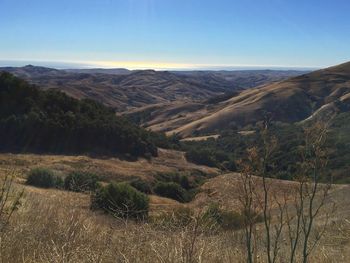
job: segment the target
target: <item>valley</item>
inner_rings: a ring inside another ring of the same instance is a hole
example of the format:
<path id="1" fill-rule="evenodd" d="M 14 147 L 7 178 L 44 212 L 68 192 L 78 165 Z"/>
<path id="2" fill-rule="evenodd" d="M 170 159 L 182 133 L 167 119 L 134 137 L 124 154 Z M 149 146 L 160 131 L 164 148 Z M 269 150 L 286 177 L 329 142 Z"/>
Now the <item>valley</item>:
<path id="1" fill-rule="evenodd" d="M 164 0 L 52 1 L 0 0 L 0 209 L 0 263 L 350 263 L 350 74 L 349 1 L 262 1 L 202 0 L 176 1 Z"/>
<path id="2" fill-rule="evenodd" d="M 348 103 L 350 63 L 284 79 L 290 72 L 172 72 L 109 70 L 59 70 L 29 66 L 22 68 L 9 68 L 0 76 L 0 128 L 1 136 L 0 173 L 4 191 L 12 192 L 10 200 L 0 196 L 10 210 L 12 200 L 21 200 L 14 203 L 8 228 L 3 229 L 4 248 L 0 256 L 6 261 L 10 258 L 19 263 L 21 258 L 11 250 L 22 246 L 22 256 L 29 262 L 45 262 L 50 258 L 72 262 L 83 262 L 89 256 L 92 262 L 112 262 L 114 258 L 122 262 L 160 262 L 245 262 L 247 232 L 254 240 L 255 258 L 265 257 L 266 224 L 281 232 L 268 230 L 276 245 L 276 262 L 283 262 L 289 258 L 290 250 L 287 238 L 298 247 L 295 258 L 304 258 L 299 252 L 304 240 L 293 239 L 296 233 L 302 236 L 310 219 L 314 220 L 306 246 L 310 249 L 309 262 L 327 262 L 337 254 L 337 262 L 346 262 L 350 240 L 347 234 L 350 228 L 349 191 L 349 107 Z M 235 73 L 238 79 L 237 86 L 232 86 L 229 81 L 235 81 Z M 108 92 L 125 94 L 117 98 Z M 311 203 L 316 208 L 310 212 L 307 208 Z M 58 85 L 59 78 L 68 88 Z M 108 89 L 102 83 L 111 81 Z M 308 177 L 315 172 L 317 177 Z"/>

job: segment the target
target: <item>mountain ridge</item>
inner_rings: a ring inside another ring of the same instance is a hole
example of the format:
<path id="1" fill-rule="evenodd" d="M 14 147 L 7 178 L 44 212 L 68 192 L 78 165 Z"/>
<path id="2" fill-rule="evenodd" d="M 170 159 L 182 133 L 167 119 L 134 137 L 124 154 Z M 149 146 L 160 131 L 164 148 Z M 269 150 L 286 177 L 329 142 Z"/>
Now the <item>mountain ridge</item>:
<path id="1" fill-rule="evenodd" d="M 44 89 L 57 89 L 66 93 L 75 98 L 90 98 L 98 101 L 121 112 L 139 108 L 154 104 L 178 102 L 186 102 L 190 103 L 204 101 L 217 96 L 258 85 L 284 79 L 291 75 L 302 74 L 303 72 L 267 71 L 247 71 L 217 72 L 213 71 L 193 72 L 180 72 L 164 71 L 144 70 L 126 71 L 122 68 L 123 74 L 114 74 L 112 69 L 87 69 L 71 71 L 72 70 L 60 70 L 29 65 L 25 67 L 10 67 L 0 68 L 0 71 L 7 71 L 32 83 Z"/>

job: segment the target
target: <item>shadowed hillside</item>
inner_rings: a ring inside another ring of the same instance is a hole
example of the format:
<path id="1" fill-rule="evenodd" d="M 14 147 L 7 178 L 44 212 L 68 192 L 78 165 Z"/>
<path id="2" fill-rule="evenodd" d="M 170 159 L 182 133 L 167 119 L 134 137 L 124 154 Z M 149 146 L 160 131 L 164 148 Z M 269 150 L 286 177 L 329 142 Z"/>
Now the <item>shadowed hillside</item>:
<path id="1" fill-rule="evenodd" d="M 86 99 L 80 100 L 72 98 L 61 92 L 53 90 L 43 91 L 8 73 L 0 73 L 0 150 L 5 151 L 28 152 L 69 153 L 126 154 L 134 156 L 157 155 L 156 141 L 162 137 L 139 128 L 121 117 L 117 117 L 112 109 L 94 101 Z"/>

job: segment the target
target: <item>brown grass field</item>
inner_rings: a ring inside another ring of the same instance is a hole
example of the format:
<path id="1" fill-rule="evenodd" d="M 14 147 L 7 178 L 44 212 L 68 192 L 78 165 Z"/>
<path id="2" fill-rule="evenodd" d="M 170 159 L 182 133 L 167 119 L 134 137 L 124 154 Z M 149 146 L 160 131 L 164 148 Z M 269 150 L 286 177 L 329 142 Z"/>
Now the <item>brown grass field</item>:
<path id="1" fill-rule="evenodd" d="M 119 180 L 127 176 L 133 176 L 135 171 L 142 168 L 140 176 L 145 176 L 152 171 L 152 164 L 143 161 L 130 163 L 113 159 L 102 160 L 85 157 L 14 155 L 2 154 L 0 158 L 0 167 L 2 172 L 9 172 L 10 166 L 20 176 L 15 188 L 26 190 L 20 207 L 14 214 L 0 241 L 0 262 L 165 262 L 245 262 L 245 250 L 243 232 L 239 230 L 219 230 L 214 226 L 196 227 L 195 223 L 184 226 L 173 226 L 152 220 L 137 223 L 132 221 L 118 219 L 100 212 L 90 210 L 90 195 L 51 189 L 43 189 L 26 186 L 22 183 L 25 174 L 30 168 L 40 166 L 50 167 L 63 172 L 89 165 Z M 321 241 L 310 258 L 310 262 L 350 262 L 350 185 L 336 185 L 332 187 L 328 203 L 335 202 L 338 208 L 331 216 L 331 220 Z M 190 204 L 181 204 L 169 199 L 151 196 L 150 214 L 151 218 L 159 214 L 173 212 L 179 207 L 187 207 L 193 210 L 195 215 L 200 213 L 209 204 L 215 202 L 225 209 L 234 211 L 238 209 L 238 199 L 240 191 L 240 174 L 231 173 L 220 175 L 208 180 L 201 188 L 200 192 Z M 169 157 L 180 153 L 163 152 L 158 160 L 153 161 L 153 170 L 173 169 L 208 169 L 186 163 L 180 159 L 176 162 Z M 292 191 L 294 183 L 270 179 L 269 184 L 273 193 L 280 197 Z M 262 224 L 257 224 L 257 262 L 266 262 L 263 251 L 264 246 Z M 288 255 L 288 246 L 281 243 L 281 256 L 277 262 L 287 262 L 283 255 Z M 317 223 L 321 225 L 324 219 L 320 217 Z M 259 185 L 259 179 L 255 177 L 256 184 Z M 207 170 L 215 174 L 215 170 Z"/>
<path id="2" fill-rule="evenodd" d="M 96 158 L 84 156 L 45 155 L 31 154 L 0 154 L 0 172 L 11 170 L 15 170 L 22 175 L 29 171 L 31 168 L 40 167 L 44 167 L 49 168 L 57 172 L 66 173 L 75 170 L 84 170 L 93 172 L 98 174 L 102 180 L 108 181 L 112 180 L 121 181 L 135 177 L 139 177 L 145 179 L 152 177 L 157 173 L 161 172 L 188 171 L 199 171 L 205 174 L 212 175 L 219 175 L 219 170 L 215 168 L 210 168 L 206 166 L 202 166 L 187 162 L 183 152 L 159 149 L 159 156 L 151 160 L 141 159 L 134 161 L 128 161 L 115 158 Z"/>

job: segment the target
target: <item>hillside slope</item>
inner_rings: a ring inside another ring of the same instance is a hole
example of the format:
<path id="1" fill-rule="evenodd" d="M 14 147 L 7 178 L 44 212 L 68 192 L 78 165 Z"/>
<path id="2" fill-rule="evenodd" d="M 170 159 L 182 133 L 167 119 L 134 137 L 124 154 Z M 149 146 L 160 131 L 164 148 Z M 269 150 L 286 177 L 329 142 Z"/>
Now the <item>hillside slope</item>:
<path id="1" fill-rule="evenodd" d="M 291 78 L 287 80 L 262 86 L 252 89 L 246 90 L 235 96 L 227 100 L 211 105 L 202 105 L 201 108 L 186 114 L 185 119 L 182 115 L 181 125 L 162 128 L 170 134 L 175 132 L 183 137 L 187 137 L 197 133 L 212 133 L 218 130 L 225 129 L 232 125 L 244 126 L 248 124 L 253 124 L 262 119 L 268 113 L 274 121 L 291 122 L 295 122 L 302 121 L 316 115 L 320 116 L 336 112 L 349 110 L 350 102 L 350 62 L 341 65 L 321 70 Z M 152 123 L 148 120 L 145 127 L 153 128 Z M 192 116 L 200 116 L 195 120 Z M 156 128 L 153 130 L 160 130 Z"/>

